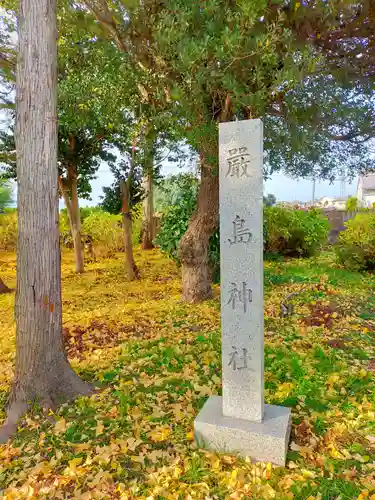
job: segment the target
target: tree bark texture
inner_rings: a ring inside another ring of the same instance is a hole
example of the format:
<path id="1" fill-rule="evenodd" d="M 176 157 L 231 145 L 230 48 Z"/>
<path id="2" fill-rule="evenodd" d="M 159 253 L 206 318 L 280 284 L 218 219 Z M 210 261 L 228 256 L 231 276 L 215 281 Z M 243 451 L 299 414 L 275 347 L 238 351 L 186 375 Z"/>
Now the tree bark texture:
<path id="1" fill-rule="evenodd" d="M 218 224 L 219 190 L 219 177 L 212 167 L 205 165 L 203 155 L 201 155 L 201 180 L 198 193 L 197 202 L 197 208 L 190 221 L 188 228 L 180 242 L 180 256 L 182 267 L 182 296 L 184 301 L 191 302 L 199 302 L 208 299 L 212 297 L 212 286 L 211 273 L 209 265 L 209 254 L 208 256 L 210 238 Z"/>
<path id="2" fill-rule="evenodd" d="M 210 239 L 219 222 L 219 178 L 218 171 L 211 166 L 207 164 L 204 147 L 200 152 L 201 180 L 197 200 L 197 208 L 189 222 L 188 228 L 180 242 L 180 255 L 182 266 L 182 299 L 188 302 L 199 302 L 212 297 L 212 278 L 209 263 L 209 245 Z M 233 117 L 233 110 L 230 95 L 228 92 L 223 103 L 218 122 L 230 121 Z M 217 143 L 205 146 L 212 157 L 218 158 Z"/>
<path id="3" fill-rule="evenodd" d="M 11 289 L 7 287 L 3 280 L 0 277 L 0 294 L 4 294 L 9 293 L 12 291 Z"/>
<path id="4" fill-rule="evenodd" d="M 146 175 L 144 184 L 145 192 L 145 197 L 143 206 L 144 210 L 144 228 L 142 236 L 142 249 L 146 250 L 154 248 L 153 242 L 154 236 L 154 225 L 153 216 L 154 212 L 153 201 L 153 176 L 151 171 Z"/>
<path id="5" fill-rule="evenodd" d="M 4 442 L 16 429 L 17 422 L 30 403 L 37 401 L 41 406 L 54 408 L 58 403 L 90 392 L 91 387 L 78 377 L 69 365 L 63 346 L 60 256 L 59 236 L 57 142 L 57 59 L 56 0 L 21 0 L 19 22 L 19 47 L 17 69 L 17 107 L 16 130 L 17 153 L 18 204 L 17 296 L 15 309 L 16 323 L 16 357 L 15 376 L 10 396 L 5 424 L 0 432 L 0 441 Z"/>
<path id="6" fill-rule="evenodd" d="M 122 198 L 122 223 L 124 238 L 125 267 L 125 270 L 128 280 L 132 281 L 139 278 L 139 273 L 136 265 L 134 260 L 132 242 L 132 225 L 130 209 L 130 205 L 129 198 L 130 200 L 129 189 L 128 184 L 123 181 L 122 180 L 120 185 Z"/>

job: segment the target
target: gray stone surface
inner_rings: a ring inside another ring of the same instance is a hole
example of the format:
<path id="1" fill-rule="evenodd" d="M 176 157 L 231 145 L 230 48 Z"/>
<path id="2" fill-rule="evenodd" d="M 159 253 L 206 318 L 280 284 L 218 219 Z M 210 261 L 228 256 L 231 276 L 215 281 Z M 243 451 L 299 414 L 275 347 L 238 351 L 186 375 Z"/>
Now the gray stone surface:
<path id="1" fill-rule="evenodd" d="M 267 461 L 284 466 L 290 434 L 291 411 L 287 408 L 264 405 L 264 341 L 263 258 L 263 126 L 261 120 L 247 120 L 220 124 L 219 133 L 220 218 L 222 355 L 223 397 L 213 396 L 208 400 L 195 421 L 194 428 L 198 444 L 217 451 L 242 454 L 256 461 Z"/>
<path id="2" fill-rule="evenodd" d="M 262 421 L 264 408 L 263 377 L 264 368 L 263 323 L 264 310 L 263 301 L 263 212 L 262 208 L 263 194 L 263 126 L 260 119 L 223 123 L 219 125 L 220 226 L 221 270 L 221 297 L 223 392 L 223 412 L 225 416 L 258 422 Z"/>
<path id="3" fill-rule="evenodd" d="M 218 396 L 212 396 L 207 401 L 194 423 L 196 441 L 201 446 L 219 452 L 234 454 L 251 457 L 255 461 L 271 462 L 277 465 L 284 466 L 287 452 L 291 425 L 291 413 L 289 408 L 270 405 L 265 405 L 264 419 L 261 423 L 227 417 L 223 416 L 222 409 L 222 398 Z"/>

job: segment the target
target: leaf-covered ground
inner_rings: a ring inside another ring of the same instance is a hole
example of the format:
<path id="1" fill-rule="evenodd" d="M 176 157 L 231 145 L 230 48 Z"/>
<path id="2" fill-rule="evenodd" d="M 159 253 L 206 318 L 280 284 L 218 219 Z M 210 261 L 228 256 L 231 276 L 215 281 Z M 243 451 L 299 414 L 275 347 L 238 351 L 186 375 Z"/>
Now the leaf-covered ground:
<path id="1" fill-rule="evenodd" d="M 0 497 L 7 499 L 46 498 L 117 499 L 271 499 L 375 499 L 375 278 L 337 269 L 329 253 L 310 260 L 269 263 L 265 264 L 265 360 L 266 402 L 290 406 L 293 413 L 293 427 L 286 469 L 206 452 L 196 448 L 193 439 L 193 420 L 209 395 L 221 393 L 220 343 L 218 289 L 214 300 L 200 305 L 188 305 L 180 302 L 180 275 L 174 264 L 155 251 L 139 253 L 135 254 L 143 276 L 139 282 L 128 283 L 124 280 L 121 256 L 90 265 L 83 276 L 76 276 L 71 255 L 65 255 L 63 261 L 64 336 L 71 362 L 81 376 L 100 385 L 103 389 L 93 396 L 62 407 L 57 414 L 47 419 L 36 408 L 25 420 L 11 445 L 0 447 Z M 12 372 L 14 345 L 13 296 L 1 296 L 0 304 L 0 421 L 4 416 L 3 412 Z M 8 285 L 15 286 L 15 255 L 1 255 L 1 275 Z M 280 303 L 293 291 L 294 316 L 280 319 Z"/>

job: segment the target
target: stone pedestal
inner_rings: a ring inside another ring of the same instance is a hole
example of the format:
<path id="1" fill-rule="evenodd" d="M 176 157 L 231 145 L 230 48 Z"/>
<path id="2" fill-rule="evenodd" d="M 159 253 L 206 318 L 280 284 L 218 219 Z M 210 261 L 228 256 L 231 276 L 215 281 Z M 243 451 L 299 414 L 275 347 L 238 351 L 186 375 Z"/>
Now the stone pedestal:
<path id="1" fill-rule="evenodd" d="M 224 416 L 222 410 L 222 398 L 218 396 L 211 396 L 207 401 L 196 419 L 194 425 L 196 441 L 200 447 L 210 449 L 214 451 L 230 454 L 238 454 L 244 457 L 250 457 L 255 461 L 271 462 L 276 465 L 284 466 L 289 441 L 291 420 L 289 408 L 272 405 L 264 405 L 264 416 L 262 422 L 256 422 Z"/>
<path id="2" fill-rule="evenodd" d="M 210 398 L 195 421 L 195 431 L 197 440 L 210 448 L 247 455 L 257 460 L 270 461 L 280 465 L 284 465 L 290 431 L 290 409 L 264 405 L 264 333 L 263 318 L 264 314 L 263 295 L 263 126 L 261 120 L 247 120 L 220 124 L 219 135 L 220 227 L 221 305 L 223 398 Z"/>

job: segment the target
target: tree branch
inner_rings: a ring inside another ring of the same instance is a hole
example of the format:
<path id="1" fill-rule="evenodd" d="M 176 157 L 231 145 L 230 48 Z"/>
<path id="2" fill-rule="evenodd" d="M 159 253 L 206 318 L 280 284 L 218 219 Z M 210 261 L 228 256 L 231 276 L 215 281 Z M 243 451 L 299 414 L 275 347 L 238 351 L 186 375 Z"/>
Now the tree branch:
<path id="1" fill-rule="evenodd" d="M 108 7 L 106 0 L 84 0 L 84 2 L 96 18 L 113 37 L 118 49 L 126 53 L 130 51 L 130 47 L 129 43 L 125 41 L 109 8 Z"/>
<path id="2" fill-rule="evenodd" d="M 329 139 L 333 141 L 349 141 L 355 139 L 364 135 L 364 133 L 360 131 L 352 131 L 354 132 L 350 132 L 347 134 L 335 135 L 331 135 L 330 134 Z M 361 141 L 360 142 L 362 143 L 367 141 L 371 139 L 373 137 L 370 136 L 366 137 Z"/>
<path id="3" fill-rule="evenodd" d="M 170 149 L 167 155 L 155 165 L 154 164 L 154 168 L 158 167 L 160 165 L 167 159 L 170 154 L 172 150 L 173 149 Z"/>

